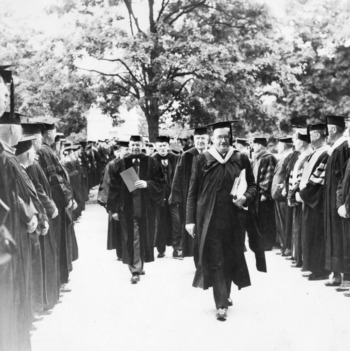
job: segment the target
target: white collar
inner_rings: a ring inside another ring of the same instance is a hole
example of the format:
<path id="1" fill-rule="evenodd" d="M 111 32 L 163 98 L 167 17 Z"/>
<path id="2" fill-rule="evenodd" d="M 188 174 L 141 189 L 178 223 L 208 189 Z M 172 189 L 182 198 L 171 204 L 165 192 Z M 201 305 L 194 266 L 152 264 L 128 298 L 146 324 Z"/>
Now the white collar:
<path id="1" fill-rule="evenodd" d="M 333 146 L 329 149 L 328 154 L 331 155 L 332 155 L 333 151 L 343 143 L 348 140 L 347 139 L 345 136 L 343 136 L 341 137 L 334 142 Z"/>
<path id="2" fill-rule="evenodd" d="M 224 164 L 230 159 L 235 150 L 233 147 L 229 147 L 229 149 L 224 159 L 221 155 L 213 145 L 208 151 L 219 163 Z"/>

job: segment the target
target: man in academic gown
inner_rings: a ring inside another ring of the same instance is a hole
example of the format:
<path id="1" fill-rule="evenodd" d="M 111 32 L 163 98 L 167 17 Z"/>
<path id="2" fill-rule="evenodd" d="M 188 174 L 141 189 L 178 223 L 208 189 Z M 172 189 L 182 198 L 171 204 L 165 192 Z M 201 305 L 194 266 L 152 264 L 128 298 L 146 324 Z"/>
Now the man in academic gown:
<path id="1" fill-rule="evenodd" d="M 209 141 L 208 129 L 205 127 L 199 127 L 194 130 L 194 147 L 183 153 L 178 161 L 173 180 L 171 194 L 169 198 L 169 204 L 177 204 L 179 207 L 180 220 L 181 224 L 182 246 L 182 253 L 183 257 L 190 257 L 194 256 L 194 260 L 196 267 L 198 260 L 198 252 L 197 237 L 193 238 L 190 236 L 185 228 L 186 222 L 186 211 L 187 199 L 191 175 L 192 164 L 195 157 L 196 157 L 207 149 Z"/>
<path id="2" fill-rule="evenodd" d="M 170 204 L 168 203 L 176 167 L 179 157 L 173 153 L 169 151 L 169 137 L 165 136 L 158 136 L 156 139 L 156 147 L 157 151 L 153 156 L 160 166 L 163 172 L 165 182 L 163 200 L 157 207 L 157 213 L 156 236 L 155 246 L 157 247 L 158 254 L 158 258 L 161 258 L 165 256 L 166 246 L 173 245 L 173 257 L 177 259 L 182 259 L 181 227 L 180 222 L 178 205 L 174 204 Z"/>
<path id="3" fill-rule="evenodd" d="M 253 161 L 253 172 L 257 188 L 257 194 L 254 201 L 251 205 L 257 217 L 257 222 L 260 232 L 264 239 L 265 245 L 265 250 L 271 250 L 276 244 L 276 228 L 274 208 L 274 201 L 271 196 L 271 188 L 275 167 L 277 162 L 275 157 L 266 149 L 267 145 L 267 137 L 253 137 L 252 144 L 254 154 Z M 251 225 L 248 226 L 248 231 L 251 230 Z"/>
<path id="4" fill-rule="evenodd" d="M 275 213 L 276 231 L 277 239 L 280 245 L 282 255 L 284 254 L 287 248 L 287 242 L 285 233 L 287 214 L 288 208 L 286 200 L 286 196 L 282 196 L 282 192 L 286 178 L 287 165 L 292 157 L 293 151 L 293 142 L 292 137 L 283 137 L 279 139 L 277 146 L 278 152 L 280 156 L 275 168 L 273 179 L 271 187 L 271 196 L 274 201 L 275 207 Z"/>
<path id="5" fill-rule="evenodd" d="M 338 215 L 342 218 L 343 224 L 343 243 L 344 241 L 343 250 L 343 256 L 344 266 L 343 273 L 346 278 L 350 273 L 350 162 L 348 159 L 345 171 L 342 179 L 339 184 L 337 192 L 337 201 Z M 348 291 L 343 294 L 347 297 L 350 297 L 350 292 Z M 344 284 L 345 288 L 347 286 Z M 344 280 L 345 283 L 345 277 Z"/>
<path id="6" fill-rule="evenodd" d="M 350 285 L 350 275 L 345 273 L 342 281 L 341 273 L 344 272 L 344 244 L 343 219 L 339 215 L 337 209 L 337 189 L 340 181 L 344 175 L 345 167 L 350 155 L 350 151 L 347 138 L 343 135 L 345 130 L 345 121 L 343 116 L 327 116 L 327 123 L 329 139 L 333 144 L 329 152 L 329 157 L 327 163 L 325 181 L 325 215 L 326 255 L 326 263 L 325 268 L 329 271 L 333 272 L 333 276 L 332 280 L 326 283 L 326 286 L 338 286 L 342 284 L 340 290 L 346 290 Z"/>
<path id="7" fill-rule="evenodd" d="M 154 251 L 153 253 L 156 212 L 156 206 L 162 199 L 164 182 L 162 170 L 155 159 L 142 153 L 143 144 L 141 136 L 131 136 L 129 147 L 129 153 L 122 159 L 117 160 L 115 165 L 113 174 L 110 172 L 110 185 L 107 203 L 107 210 L 112 212 L 112 219 L 120 221 L 123 247 L 122 251 L 123 257 L 123 263 L 128 264 L 130 270 L 132 274 L 131 283 L 136 285 L 140 280 L 140 275 L 143 274 L 143 267 L 144 263 L 154 261 Z M 121 175 L 122 172 L 133 167 L 139 179 L 132 184 L 136 189 L 130 193 Z"/>
<path id="8" fill-rule="evenodd" d="M 100 186 L 98 196 L 98 203 L 102 206 L 106 208 L 107 206 L 108 197 L 110 185 L 110 179 L 116 175 L 116 163 L 125 156 L 128 152 L 129 142 L 125 141 L 119 141 L 117 147 L 115 147 L 114 152 L 115 158 L 108 163 L 105 168 L 103 177 Z M 120 225 L 120 221 L 113 219 L 111 211 L 107 211 L 108 213 L 108 220 L 107 243 L 107 250 L 116 250 L 116 254 L 119 261 L 122 261 L 122 235 Z"/>
<path id="9" fill-rule="evenodd" d="M 11 307 L 15 312 L 8 317 L 7 331 L 11 330 L 7 340 L 10 345 L 6 345 L 6 350 L 30 350 L 30 337 L 29 333 L 31 326 L 32 319 L 31 308 L 31 275 L 30 252 L 30 241 L 29 232 L 34 232 L 38 224 L 37 212 L 31 200 L 29 191 L 22 173 L 22 168 L 15 155 L 15 147 L 22 136 L 22 129 L 20 123 L 20 115 L 16 113 L 6 112 L 0 119 L 0 140 L 3 151 L 1 157 L 2 162 L 1 169 L 5 173 L 6 187 L 9 191 L 7 194 L 7 204 L 10 209 L 5 225 L 8 230 L 17 244 L 18 249 L 11 261 L 13 276 L 13 298 Z M 10 330 L 14 322 L 15 328 Z"/>
<path id="10" fill-rule="evenodd" d="M 57 245 L 60 273 L 59 271 L 61 284 L 67 283 L 70 269 L 70 262 L 69 257 L 72 257 L 71 249 L 69 245 L 70 240 L 69 236 L 70 214 L 73 204 L 73 192 L 65 171 L 63 168 L 54 152 L 50 146 L 54 142 L 56 130 L 55 125 L 58 119 L 48 117 L 44 118 L 37 118 L 37 122 L 41 124 L 42 128 L 43 141 L 42 146 L 38 152 L 39 159 L 39 163 L 43 170 L 50 184 L 53 199 L 59 211 L 59 215 L 53 219 L 53 226 L 56 232 Z"/>
<path id="11" fill-rule="evenodd" d="M 31 265 L 30 283 L 31 287 L 32 311 L 33 314 L 42 312 L 44 307 L 44 284 L 42 258 L 42 254 L 39 240 L 39 236 L 47 234 L 49 227 L 48 218 L 45 209 L 40 201 L 33 183 L 26 172 L 26 168 L 32 165 L 35 159 L 36 154 L 33 145 L 33 140 L 36 140 L 35 136 L 23 136 L 16 146 L 16 156 L 22 168 L 22 176 L 25 181 L 29 191 L 31 201 L 34 205 L 37 212 L 38 224 L 36 230 L 32 232 L 29 232 L 30 246 L 30 251 L 27 264 Z"/>
<path id="12" fill-rule="evenodd" d="M 327 125 L 320 123 L 309 124 L 310 138 L 314 151 L 307 159 L 302 175 L 299 187 L 299 191 L 300 197 L 303 203 L 302 220 L 302 248 L 303 270 L 313 272 L 308 277 L 309 280 L 317 280 L 328 279 L 330 272 L 325 270 L 325 246 L 324 223 L 324 202 L 323 194 L 327 160 L 328 160 L 328 151 L 330 147 L 326 144 L 327 132 Z"/>
<path id="13" fill-rule="evenodd" d="M 198 237 L 199 249 L 199 259 L 193 286 L 207 289 L 212 286 L 217 310 L 216 318 L 221 321 L 227 320 L 227 307 L 232 304 L 230 293 L 232 280 L 239 289 L 250 285 L 249 273 L 244 255 L 245 245 L 246 218 L 247 212 L 243 207 L 251 203 L 256 195 L 256 185 L 248 157 L 240 153 L 231 146 L 230 122 L 218 122 L 213 125 L 213 134 L 212 138 L 213 146 L 195 159 L 193 164 L 187 203 L 186 222 L 186 229 L 190 235 Z M 247 190 L 243 196 L 234 201 L 230 194 L 235 180 L 244 168 L 246 172 Z M 258 256 L 262 258 L 264 266 L 265 262 L 262 244 L 254 247 Z M 249 244 L 257 244 L 257 240 L 251 240 Z"/>
<path id="14" fill-rule="evenodd" d="M 302 230 L 301 232 L 302 224 L 302 211 L 303 213 L 302 201 L 299 194 L 300 189 L 299 187 L 302 175 L 305 165 L 305 163 L 310 155 L 313 151 L 310 145 L 310 135 L 308 130 L 306 130 L 306 135 L 298 132 L 294 135 L 294 142 L 295 150 L 300 153 L 290 174 L 289 181 L 288 195 L 287 196 L 288 206 L 293 209 L 292 234 L 292 245 L 293 257 L 296 261 L 291 266 L 297 268 L 302 268 Z"/>
<path id="15" fill-rule="evenodd" d="M 59 287 L 60 289 L 58 258 L 57 246 L 55 234 L 56 233 L 53 227 L 53 219 L 58 216 L 58 209 L 53 200 L 49 182 L 45 174 L 38 161 L 38 156 L 36 155 L 33 164 L 27 167 L 26 171 L 34 185 L 39 199 L 45 209 L 48 220 L 49 226 L 47 234 L 39 236 L 42 256 L 43 272 L 44 299 L 45 309 L 53 308 L 59 298 Z M 42 145 L 42 137 L 40 124 L 36 124 L 34 119 L 27 119 L 22 123 L 24 135 L 29 135 L 34 136 L 33 145 L 35 151 L 38 152 Z"/>

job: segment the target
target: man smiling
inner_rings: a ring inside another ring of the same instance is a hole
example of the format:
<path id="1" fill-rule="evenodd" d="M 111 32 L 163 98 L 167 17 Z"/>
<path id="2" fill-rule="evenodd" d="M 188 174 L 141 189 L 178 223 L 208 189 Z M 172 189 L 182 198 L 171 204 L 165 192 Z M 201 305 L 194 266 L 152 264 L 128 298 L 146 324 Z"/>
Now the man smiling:
<path id="1" fill-rule="evenodd" d="M 223 322 L 227 317 L 227 307 L 232 305 L 230 298 L 231 284 L 232 280 L 240 289 L 250 285 L 249 274 L 244 255 L 244 244 L 246 225 L 246 211 L 241 207 L 248 204 L 254 199 L 256 192 L 256 187 L 253 174 L 248 157 L 230 146 L 230 122 L 220 122 L 213 124 L 212 147 L 194 160 L 187 204 L 186 223 L 186 229 L 192 237 L 198 236 L 199 250 L 199 261 L 193 284 L 194 287 L 201 287 L 206 289 L 212 286 L 217 310 L 216 318 Z M 234 182 L 244 168 L 246 172 L 247 190 L 242 197 L 233 200 L 230 194 Z"/>

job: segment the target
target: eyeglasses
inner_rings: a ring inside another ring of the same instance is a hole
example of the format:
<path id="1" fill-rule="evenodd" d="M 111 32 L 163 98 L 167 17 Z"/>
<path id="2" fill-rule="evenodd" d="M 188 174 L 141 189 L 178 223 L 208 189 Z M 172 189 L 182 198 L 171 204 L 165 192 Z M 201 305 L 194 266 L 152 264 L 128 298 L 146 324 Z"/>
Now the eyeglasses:
<path id="1" fill-rule="evenodd" d="M 226 135 L 219 135 L 218 134 L 217 139 L 222 140 L 229 140 L 230 138 L 230 136 Z"/>

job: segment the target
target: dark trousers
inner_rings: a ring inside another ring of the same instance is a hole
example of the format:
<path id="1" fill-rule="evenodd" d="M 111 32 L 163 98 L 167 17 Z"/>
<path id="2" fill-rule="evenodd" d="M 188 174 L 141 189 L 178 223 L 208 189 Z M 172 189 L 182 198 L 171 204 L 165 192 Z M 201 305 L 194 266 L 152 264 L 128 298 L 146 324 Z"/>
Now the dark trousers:
<path id="1" fill-rule="evenodd" d="M 216 308 L 228 308 L 228 299 L 230 295 L 232 278 L 230 273 L 233 259 L 232 255 L 234 243 L 232 239 L 232 230 L 226 229 L 218 229 L 210 230 L 210 227 L 205 242 L 204 252 L 206 269 L 208 270 L 210 281 L 213 287 L 213 291 Z"/>
<path id="2" fill-rule="evenodd" d="M 283 251 L 287 248 L 286 241 L 285 230 L 286 218 L 286 214 L 288 207 L 287 203 L 284 201 L 275 201 L 275 215 L 276 227 L 277 239 L 281 247 L 282 251 Z"/>
<path id="3" fill-rule="evenodd" d="M 158 208 L 158 224 L 156 246 L 159 253 L 164 253 L 167 245 L 171 244 L 175 250 L 182 250 L 182 238 L 180 217 L 179 213 L 179 209 L 177 205 L 170 205 L 166 204 Z M 165 222 L 170 219 L 170 223 Z"/>

